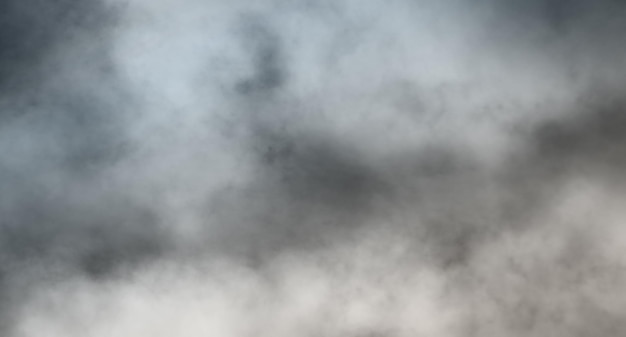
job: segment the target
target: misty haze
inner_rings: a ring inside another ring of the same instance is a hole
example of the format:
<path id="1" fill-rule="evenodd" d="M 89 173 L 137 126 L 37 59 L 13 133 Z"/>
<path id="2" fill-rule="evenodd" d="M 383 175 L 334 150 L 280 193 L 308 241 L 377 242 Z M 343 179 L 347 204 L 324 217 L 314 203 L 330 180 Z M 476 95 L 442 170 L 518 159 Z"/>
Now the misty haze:
<path id="1" fill-rule="evenodd" d="M 13 337 L 469 337 L 613 337 L 626 336 L 626 5 L 617 0 L 5 0 L 0 2 L 0 336 Z"/>

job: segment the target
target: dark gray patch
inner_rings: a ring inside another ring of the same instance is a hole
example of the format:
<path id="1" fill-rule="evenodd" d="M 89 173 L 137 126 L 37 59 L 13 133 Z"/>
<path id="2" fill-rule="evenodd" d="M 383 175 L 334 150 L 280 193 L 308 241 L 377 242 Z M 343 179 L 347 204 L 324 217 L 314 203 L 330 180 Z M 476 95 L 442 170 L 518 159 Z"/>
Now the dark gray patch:
<path id="1" fill-rule="evenodd" d="M 1 328 L 10 329 L 11 315 L 35 289 L 61 279 L 87 274 L 97 279 L 109 276 L 128 266 L 146 262 L 159 255 L 167 244 L 158 227 L 158 220 L 150 208 L 129 199 L 125 191 L 102 188 L 109 185 L 107 174 L 127 153 L 125 105 L 130 101 L 118 79 L 111 61 L 109 28 L 115 18 L 114 11 L 101 1 L 50 0 L 8 0 L 0 3 L 0 190 L 0 270 L 2 277 L 0 284 L 0 335 L 10 335 Z"/>
<path id="2" fill-rule="evenodd" d="M 38 85 L 38 81 L 41 76 L 46 76 L 42 72 L 46 59 L 56 48 L 60 48 L 73 34 L 100 29 L 113 18 L 113 11 L 108 10 L 99 0 L 5 0 L 0 3 L 0 88 L 2 96 L 10 92 L 14 94 L 20 90 L 30 90 Z"/>
<path id="3" fill-rule="evenodd" d="M 0 248 L 3 260 L 19 265 L 31 260 L 44 260 L 56 265 L 64 265 L 70 268 L 75 264 L 89 274 L 95 276 L 104 276 L 115 271 L 118 267 L 137 262 L 149 257 L 158 255 L 167 245 L 167 241 L 160 233 L 157 221 L 150 211 L 128 202 L 124 204 L 110 199 L 124 198 L 120 196 L 98 197 L 93 204 L 82 204 L 79 200 L 82 195 L 67 195 L 60 199 L 54 195 L 58 193 L 42 189 L 38 195 L 27 195 L 11 209 L 5 209 L 0 233 L 2 237 Z M 83 191 L 86 197 L 90 197 L 88 191 Z"/>
<path id="4" fill-rule="evenodd" d="M 618 95 L 608 95 L 602 94 L 602 97 L 583 98 L 576 108 L 580 109 L 561 119 L 548 121 L 541 124 L 532 135 L 532 141 L 533 151 L 531 160 L 538 166 L 548 168 L 558 174 L 574 173 L 607 174 L 609 170 L 622 170 L 626 168 L 626 102 Z"/>
<path id="5" fill-rule="evenodd" d="M 625 106 L 623 99 L 607 90 L 598 95 L 583 95 L 578 103 L 571 110 L 556 117 L 523 127 L 528 131 L 521 134 L 521 148 L 515 151 L 498 171 L 496 178 L 501 190 L 500 194 L 501 204 L 500 211 L 504 228 L 522 230 L 533 224 L 542 223 L 533 219 L 541 216 L 552 206 L 552 202 L 573 179 L 582 179 L 593 182 L 608 182 L 613 189 L 623 185 L 622 178 L 626 165 L 626 116 L 623 112 Z"/>
<path id="6" fill-rule="evenodd" d="M 89 244 L 87 250 L 79 256 L 79 268 L 92 277 L 97 279 L 115 276 L 117 272 L 132 268 L 149 262 L 162 256 L 170 247 L 167 237 L 156 228 L 154 219 L 149 219 L 140 223 L 135 220 L 121 224 L 116 224 L 115 229 L 105 226 L 96 227 L 86 233 Z"/>
<path id="7" fill-rule="evenodd" d="M 282 44 L 278 35 L 272 31 L 270 27 L 263 18 L 251 15 L 247 15 L 242 18 L 243 34 L 246 49 L 250 50 L 254 71 L 253 76 L 240 82 L 236 86 L 236 90 L 243 94 L 267 94 L 275 91 L 279 89 L 285 84 L 287 77 L 286 62 Z"/>
<path id="8" fill-rule="evenodd" d="M 341 209 L 354 210 L 364 207 L 373 195 L 380 192 L 383 187 L 383 182 L 374 169 L 368 167 L 356 150 L 331 137 L 325 139 L 320 136 L 303 134 L 299 135 L 278 134 L 274 133 L 261 136 L 255 145 L 255 150 L 259 153 L 262 164 L 268 169 L 268 174 L 277 178 L 292 197 Z"/>
<path id="9" fill-rule="evenodd" d="M 524 20 L 541 24 L 544 26 L 535 28 L 549 28 L 557 31 L 564 32 L 568 29 L 575 28 L 579 24 L 594 16 L 600 15 L 606 18 L 614 18 L 615 11 L 621 11 L 626 10 L 623 2 L 618 0 L 603 0 L 595 1 L 573 0 L 533 0 L 521 2 L 515 1 L 492 1 L 490 0 L 485 2 L 489 5 L 502 10 L 507 15 L 515 15 L 518 20 Z"/>
<path id="10" fill-rule="evenodd" d="M 324 139 L 312 134 L 292 134 L 281 132 L 258 131 L 252 148 L 258 159 L 258 175 L 253 182 L 244 186 L 236 186 L 225 190 L 211 201 L 208 217 L 223 224 L 210 235 L 220 238 L 212 247 L 220 247 L 219 251 L 246 257 L 255 263 L 263 263 L 275 255 L 292 249 L 299 250 L 318 249 L 344 238 L 365 223 L 364 218 L 372 213 L 373 199 L 385 191 L 386 185 L 374 170 L 361 161 L 356 151 L 351 151 L 349 146 L 336 139 Z"/>

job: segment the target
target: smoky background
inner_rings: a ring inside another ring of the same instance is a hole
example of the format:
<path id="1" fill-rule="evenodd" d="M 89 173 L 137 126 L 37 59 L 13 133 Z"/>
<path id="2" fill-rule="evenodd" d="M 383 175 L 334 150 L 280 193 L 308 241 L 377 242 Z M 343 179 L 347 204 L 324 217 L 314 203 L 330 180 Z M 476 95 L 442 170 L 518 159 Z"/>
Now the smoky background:
<path id="1" fill-rule="evenodd" d="M 625 9 L 619 1 L 532 0 L 528 1 L 446 0 L 284 1 L 10 0 L 0 3 L 0 332 L 5 336 L 447 336 L 621 336 L 623 332 L 623 189 L 624 149 L 623 80 Z"/>

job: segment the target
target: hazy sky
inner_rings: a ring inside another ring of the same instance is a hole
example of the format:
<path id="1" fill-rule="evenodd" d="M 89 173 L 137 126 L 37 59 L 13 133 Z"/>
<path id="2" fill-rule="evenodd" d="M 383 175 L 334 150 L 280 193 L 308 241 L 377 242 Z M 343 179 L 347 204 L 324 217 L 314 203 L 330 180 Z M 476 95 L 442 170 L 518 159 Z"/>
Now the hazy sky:
<path id="1" fill-rule="evenodd" d="M 625 222 L 626 107 L 626 6 L 611 0 L 290 0 L 7 0 L 0 2 L 0 334 L 9 337 L 133 336 L 292 337 L 623 336 L 626 332 L 626 233 Z"/>

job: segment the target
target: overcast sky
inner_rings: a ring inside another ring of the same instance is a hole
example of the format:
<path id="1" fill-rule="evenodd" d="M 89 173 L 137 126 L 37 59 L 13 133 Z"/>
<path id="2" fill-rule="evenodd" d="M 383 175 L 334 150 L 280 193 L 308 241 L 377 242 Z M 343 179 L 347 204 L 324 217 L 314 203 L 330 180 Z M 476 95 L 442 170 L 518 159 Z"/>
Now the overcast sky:
<path id="1" fill-rule="evenodd" d="M 0 334 L 7 337 L 202 336 L 227 337 L 266 336 L 390 337 L 525 336 L 623 336 L 626 332 L 626 245 L 623 174 L 626 167 L 626 95 L 626 6 L 611 0 L 358 0 L 7 0 L 0 2 Z"/>

